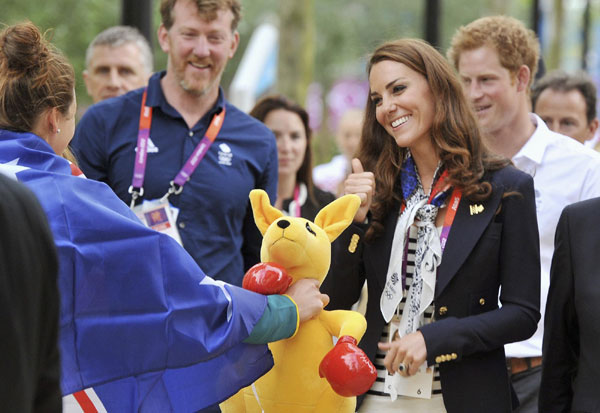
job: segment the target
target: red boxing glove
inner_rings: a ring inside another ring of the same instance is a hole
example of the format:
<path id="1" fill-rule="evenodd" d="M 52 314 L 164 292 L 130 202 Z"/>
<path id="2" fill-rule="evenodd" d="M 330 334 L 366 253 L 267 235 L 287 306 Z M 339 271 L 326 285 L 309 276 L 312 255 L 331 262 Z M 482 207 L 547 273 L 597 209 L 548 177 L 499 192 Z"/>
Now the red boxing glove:
<path id="1" fill-rule="evenodd" d="M 341 336 L 332 350 L 328 352 L 320 363 L 319 370 L 320 377 L 325 377 L 335 392 L 344 397 L 350 397 L 359 395 L 364 393 L 371 388 L 377 376 L 377 372 L 375 367 L 364 352 L 358 347 L 356 339 L 350 336 Z"/>
<path id="2" fill-rule="evenodd" d="M 288 275 L 284 267 L 275 263 L 258 263 L 249 269 L 246 273 L 243 280 L 242 287 L 249 290 L 265 295 L 278 294 L 283 294 L 288 288 L 292 281 L 292 277 Z"/>

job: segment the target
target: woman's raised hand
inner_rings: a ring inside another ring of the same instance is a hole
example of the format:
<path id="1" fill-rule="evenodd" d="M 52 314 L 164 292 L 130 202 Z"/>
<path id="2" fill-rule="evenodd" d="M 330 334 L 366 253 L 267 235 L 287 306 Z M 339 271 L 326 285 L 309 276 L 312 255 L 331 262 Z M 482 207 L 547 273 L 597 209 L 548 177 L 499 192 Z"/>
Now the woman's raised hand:
<path id="1" fill-rule="evenodd" d="M 352 167 L 352 173 L 348 175 L 344 183 L 344 194 L 355 194 L 359 196 L 361 200 L 361 203 L 353 221 L 361 223 L 364 222 L 371 205 L 373 196 L 375 189 L 375 180 L 373 172 L 364 172 L 362 164 L 358 158 L 354 158 L 351 163 Z"/>

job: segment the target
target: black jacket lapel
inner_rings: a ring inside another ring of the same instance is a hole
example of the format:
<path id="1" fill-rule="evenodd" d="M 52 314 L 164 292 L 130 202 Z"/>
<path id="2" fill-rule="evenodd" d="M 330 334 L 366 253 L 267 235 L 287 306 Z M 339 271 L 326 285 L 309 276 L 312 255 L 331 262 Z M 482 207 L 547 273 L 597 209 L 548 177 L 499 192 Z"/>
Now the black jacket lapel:
<path id="1" fill-rule="evenodd" d="M 443 254 L 441 263 L 438 270 L 435 293 L 435 298 L 437 298 L 447 285 L 462 265 L 473 249 L 484 231 L 493 218 L 501 199 L 502 191 L 494 190 L 489 198 L 484 201 L 475 202 L 462 198 L 459 205 Z M 479 206 L 483 206 L 483 211 L 478 207 L 479 213 L 475 208 Z"/>
<path id="2" fill-rule="evenodd" d="M 462 198 L 443 253 L 442 263 L 438 269 L 435 297 L 437 298 L 467 258 L 489 223 L 493 218 L 500 202 L 503 191 L 494 189 L 491 196 L 485 201 L 475 202 Z M 383 235 L 377 238 L 373 244 L 369 244 L 370 253 L 366 255 L 371 262 L 367 263 L 375 270 L 382 291 L 385 285 L 387 272 L 390 259 L 394 233 L 399 213 L 399 205 L 395 205 L 392 213 L 388 215 L 384 225 L 385 230 Z M 471 214 L 471 208 L 479 205 L 483 206 L 483 211 Z"/>

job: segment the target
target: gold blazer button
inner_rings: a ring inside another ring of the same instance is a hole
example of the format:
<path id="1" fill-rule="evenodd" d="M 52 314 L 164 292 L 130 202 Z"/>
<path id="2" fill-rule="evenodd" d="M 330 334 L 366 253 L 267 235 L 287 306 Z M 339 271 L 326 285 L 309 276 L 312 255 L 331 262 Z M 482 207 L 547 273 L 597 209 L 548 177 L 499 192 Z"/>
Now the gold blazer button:
<path id="1" fill-rule="evenodd" d="M 448 310 L 446 306 L 441 306 L 443 307 L 440 307 L 438 311 L 439 315 L 443 315 L 442 316 L 446 314 Z"/>
<path id="2" fill-rule="evenodd" d="M 360 236 L 357 234 L 353 234 L 353 235 L 351 238 L 350 243 L 348 247 L 348 251 L 353 254 L 356 250 Z"/>
<path id="3" fill-rule="evenodd" d="M 484 298 L 480 298 L 479 303 L 481 306 L 485 305 L 485 300 Z"/>

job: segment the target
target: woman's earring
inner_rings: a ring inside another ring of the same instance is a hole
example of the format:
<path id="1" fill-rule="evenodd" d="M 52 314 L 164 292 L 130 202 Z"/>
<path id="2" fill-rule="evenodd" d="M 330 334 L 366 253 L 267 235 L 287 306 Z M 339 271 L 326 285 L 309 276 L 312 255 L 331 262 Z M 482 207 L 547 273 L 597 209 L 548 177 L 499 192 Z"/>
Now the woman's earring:
<path id="1" fill-rule="evenodd" d="M 61 132 L 60 128 L 57 128 L 57 132 L 55 133 L 59 134 Z"/>

